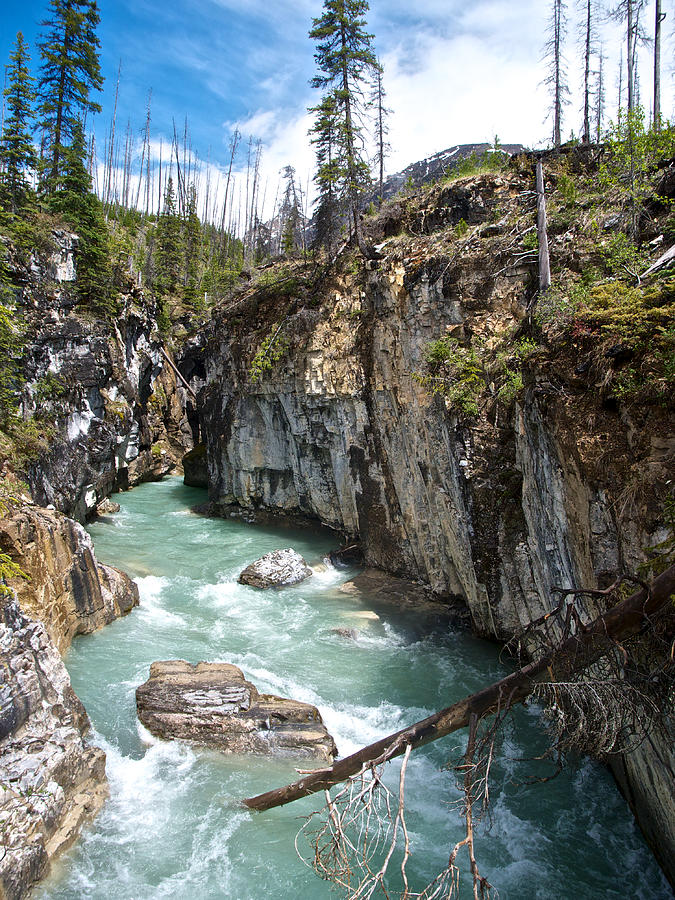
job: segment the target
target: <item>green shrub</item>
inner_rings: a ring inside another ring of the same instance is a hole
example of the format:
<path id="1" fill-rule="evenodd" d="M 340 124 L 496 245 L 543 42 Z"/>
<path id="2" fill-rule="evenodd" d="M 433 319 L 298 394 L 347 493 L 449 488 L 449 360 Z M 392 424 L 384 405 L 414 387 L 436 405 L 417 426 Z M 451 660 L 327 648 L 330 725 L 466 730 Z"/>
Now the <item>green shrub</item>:
<path id="1" fill-rule="evenodd" d="M 522 244 L 524 249 L 528 251 L 538 250 L 539 243 L 538 240 L 538 236 L 536 231 L 529 231 L 523 238 Z"/>
<path id="2" fill-rule="evenodd" d="M 273 367 L 286 352 L 288 348 L 288 342 L 286 338 L 281 335 L 281 326 L 272 325 L 272 333 L 263 340 L 251 363 L 249 371 L 249 376 L 252 382 L 260 380 L 266 372 L 270 371 Z"/>
<path id="3" fill-rule="evenodd" d="M 557 189 L 566 203 L 572 204 L 576 202 L 578 197 L 577 186 L 573 178 L 566 174 L 561 174 L 558 179 Z"/>

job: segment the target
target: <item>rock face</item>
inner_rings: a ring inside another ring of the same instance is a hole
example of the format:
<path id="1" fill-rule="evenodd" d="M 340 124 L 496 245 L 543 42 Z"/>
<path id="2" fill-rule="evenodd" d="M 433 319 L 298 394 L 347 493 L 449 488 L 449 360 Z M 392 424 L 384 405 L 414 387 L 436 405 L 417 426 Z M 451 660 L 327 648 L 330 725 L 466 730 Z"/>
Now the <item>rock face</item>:
<path id="1" fill-rule="evenodd" d="M 105 516 L 119 512 L 121 508 L 119 503 L 113 501 L 107 498 L 98 504 L 96 511 L 97 516 Z"/>
<path id="2" fill-rule="evenodd" d="M 87 715 L 72 689 L 68 675 L 59 654 L 42 625 L 27 618 L 15 603 L 0 599 L 0 822 L 0 895 L 7 900 L 19 900 L 27 894 L 34 883 L 46 874 L 51 858 L 70 845 L 79 832 L 81 825 L 99 810 L 107 794 L 104 752 L 83 740 L 89 725 Z"/>
<path id="3" fill-rule="evenodd" d="M 504 211 L 515 209 L 534 181 L 517 169 L 507 175 L 481 176 L 437 189 L 435 200 L 413 211 L 409 229 L 420 239 L 389 238 L 401 231 L 401 220 L 386 225 L 379 258 L 355 276 L 345 269 L 312 295 L 311 302 L 251 293 L 215 314 L 208 339 L 206 384 L 200 396 L 211 505 L 309 515 L 362 544 L 366 564 L 429 585 L 438 595 L 461 598 L 468 606 L 476 633 L 504 641 L 553 608 L 552 586 L 606 586 L 618 571 L 632 571 L 644 559 L 642 549 L 664 540 L 663 515 L 648 487 L 671 477 L 675 458 L 672 424 L 664 410 L 603 404 L 593 368 L 580 370 L 573 351 L 541 365 L 513 404 L 501 404 L 494 395 L 474 418 L 460 416 L 442 397 L 427 391 L 415 376 L 426 371 L 425 355 L 430 342 L 446 337 L 479 339 L 491 347 L 526 318 L 534 269 L 526 263 L 511 261 Z M 250 380 L 251 361 L 282 318 L 286 350 L 262 379 Z M 448 251 L 436 229 L 452 227 L 463 220 L 477 229 Z M 576 272 L 580 263 L 562 236 L 552 236 L 552 253 Z M 662 857 L 675 859 L 675 810 L 661 836 Z M 661 806 L 657 790 L 645 788 L 651 798 L 642 808 Z M 584 614 L 593 618 L 599 611 L 590 599 Z"/>
<path id="4" fill-rule="evenodd" d="M 30 507 L 23 507 L 0 521 L 0 550 L 8 554 L 28 576 L 27 580 L 19 578 L 12 582 L 24 613 L 42 622 L 51 638 L 61 652 L 66 650 L 75 634 L 92 632 L 130 611 L 138 602 L 138 588 L 124 572 L 97 562 L 90 537 L 80 524 L 56 512 Z"/>
<path id="5" fill-rule="evenodd" d="M 312 570 L 307 564 L 301 555 L 292 548 L 269 552 L 242 571 L 238 579 L 239 583 L 245 584 L 259 588 L 266 588 L 274 586 L 285 586 L 299 583 L 312 575 Z"/>
<path id="6" fill-rule="evenodd" d="M 29 270 L 15 263 L 11 275 L 22 287 L 16 294 L 17 307 L 28 326 L 29 343 L 25 351 L 25 384 L 22 396 L 22 412 L 27 416 L 37 414 L 57 427 L 38 462 L 30 468 L 29 479 L 33 498 L 42 506 L 52 505 L 80 522 L 95 516 L 97 504 L 113 491 L 162 476 L 180 466 L 181 457 L 194 443 L 187 416 L 188 396 L 163 356 L 163 343 L 155 325 L 156 311 L 152 301 L 131 285 L 116 323 L 110 325 L 78 315 L 72 285 L 77 237 L 66 232 L 54 232 L 56 251 L 46 260 L 35 258 Z"/>
<path id="7" fill-rule="evenodd" d="M 206 462 L 206 448 L 203 443 L 197 445 L 183 457 L 182 463 L 184 474 L 184 484 L 191 487 L 208 488 L 208 470 Z"/>
<path id="8" fill-rule="evenodd" d="M 675 843 L 672 839 L 675 810 L 675 793 L 672 788 L 675 781 L 675 723 L 671 719 L 669 731 L 649 735 L 633 752 L 612 759 L 611 768 L 618 783 L 657 858 L 659 863 L 675 889 Z M 659 803 L 653 802 L 656 796 Z"/>
<path id="9" fill-rule="evenodd" d="M 236 666 L 224 663 L 190 663 L 179 660 L 152 663 L 149 680 L 137 688 L 136 696 L 138 716 L 143 725 L 153 734 L 163 739 L 181 739 L 212 746 L 229 753 L 280 754 L 314 758 L 331 761 L 337 751 L 333 740 L 326 730 L 317 708 L 309 704 L 268 695 L 261 695 Z"/>

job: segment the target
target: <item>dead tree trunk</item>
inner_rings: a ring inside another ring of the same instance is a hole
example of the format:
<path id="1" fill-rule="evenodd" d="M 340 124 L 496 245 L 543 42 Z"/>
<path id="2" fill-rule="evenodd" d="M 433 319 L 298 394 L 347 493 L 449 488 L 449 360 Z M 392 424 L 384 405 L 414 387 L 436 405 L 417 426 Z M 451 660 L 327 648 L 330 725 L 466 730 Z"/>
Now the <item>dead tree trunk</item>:
<path id="1" fill-rule="evenodd" d="M 542 161 L 538 159 L 536 169 L 537 213 L 537 229 L 539 252 L 539 292 L 544 293 L 550 286 L 551 282 L 550 263 L 547 234 L 546 203 Z"/>
<path id="2" fill-rule="evenodd" d="M 660 131 L 661 117 L 660 103 L 661 85 L 661 26 L 666 14 L 662 12 L 661 0 L 656 0 L 655 19 L 654 56 L 654 85 L 653 108 L 653 123 L 656 131 Z"/>
<path id="3" fill-rule="evenodd" d="M 337 762 L 333 766 L 319 770 L 290 785 L 244 800 L 245 805 L 252 809 L 265 810 L 286 804 L 319 791 L 328 789 L 360 771 L 363 765 L 382 757 L 386 750 L 388 759 L 403 754 L 408 746 L 415 749 L 467 726 L 473 714 L 480 718 L 526 699 L 539 682 L 567 681 L 572 674 L 582 671 L 613 648 L 617 641 L 639 632 L 650 617 L 659 611 L 675 591 L 675 565 L 654 580 L 649 590 L 642 589 L 617 605 L 540 658 L 478 692 L 427 718 L 378 741 Z"/>

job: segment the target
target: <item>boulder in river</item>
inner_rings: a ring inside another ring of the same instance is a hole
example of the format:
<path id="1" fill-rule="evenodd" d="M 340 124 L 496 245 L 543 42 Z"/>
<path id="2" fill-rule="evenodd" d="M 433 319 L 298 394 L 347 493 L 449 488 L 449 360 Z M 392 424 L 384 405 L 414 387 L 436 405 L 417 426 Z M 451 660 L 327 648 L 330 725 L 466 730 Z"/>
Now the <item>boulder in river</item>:
<path id="1" fill-rule="evenodd" d="M 106 498 L 97 505 L 96 512 L 98 516 L 105 516 L 119 512 L 121 508 L 119 503 L 113 501 L 109 498 Z"/>
<path id="2" fill-rule="evenodd" d="M 273 586 L 279 586 L 292 585 L 300 582 L 312 575 L 312 570 L 300 554 L 290 548 L 280 550 L 276 550 L 266 554 L 243 570 L 238 579 L 239 583 L 250 585 L 259 588 L 267 588 Z"/>
<path id="3" fill-rule="evenodd" d="M 143 725 L 155 736 L 166 739 L 181 739 L 212 746 L 227 753 L 241 753 L 293 755 L 331 761 L 337 752 L 333 739 L 327 731 L 316 707 L 302 702 L 259 693 L 254 685 L 247 681 L 239 668 L 231 664 L 202 662 L 192 664 L 182 660 L 157 661 L 151 665 L 149 680 L 137 688 L 136 695 L 138 717 Z"/>

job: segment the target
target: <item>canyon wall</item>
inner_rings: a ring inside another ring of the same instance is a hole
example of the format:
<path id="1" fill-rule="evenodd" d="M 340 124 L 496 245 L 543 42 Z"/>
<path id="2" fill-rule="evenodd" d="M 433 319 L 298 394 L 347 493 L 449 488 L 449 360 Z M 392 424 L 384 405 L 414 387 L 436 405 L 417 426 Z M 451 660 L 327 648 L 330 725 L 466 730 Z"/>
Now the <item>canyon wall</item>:
<path id="1" fill-rule="evenodd" d="M 662 511 L 650 500 L 649 485 L 667 478 L 675 460 L 671 423 L 665 410 L 620 407 L 603 399 L 596 369 L 583 363 L 574 347 L 543 351 L 525 373 L 522 389 L 507 402 L 488 384 L 475 415 L 463 415 L 423 380 L 429 343 L 448 336 L 494 348 L 514 334 L 531 314 L 534 266 L 509 257 L 514 231 L 507 210 L 519 206 L 531 183 L 516 172 L 508 177 L 483 176 L 436 193 L 434 203 L 416 211 L 405 236 L 387 237 L 386 221 L 378 259 L 346 266 L 309 288 L 286 278 L 275 298 L 273 287 L 245 292 L 236 302 L 216 312 L 202 352 L 208 376 L 200 400 L 212 505 L 226 514 L 233 506 L 315 517 L 349 539 L 360 541 L 367 564 L 429 584 L 437 594 L 466 601 L 477 633 L 500 640 L 508 639 L 555 606 L 554 586 L 607 586 L 620 571 L 635 571 L 645 548 L 665 538 Z M 653 786 L 641 785 L 634 806 L 652 843 L 656 829 L 648 811 L 660 805 L 657 853 L 675 879 L 675 806 Z M 623 783 L 650 767 L 654 751 L 647 742 L 633 752 Z M 450 240 L 447 229 L 478 225 L 465 241 Z M 573 248 L 553 239 L 553 249 L 579 267 Z M 282 352 L 270 356 L 269 340 L 280 333 Z M 600 609 L 589 599 L 583 614 L 592 618 Z M 660 759 L 672 758 L 667 741 L 659 747 Z M 269 365 L 255 369 L 267 352 Z"/>
<path id="2" fill-rule="evenodd" d="M 104 752 L 86 741 L 89 723 L 86 711 L 74 693 L 59 651 L 66 651 L 74 634 L 92 632 L 131 610 L 138 602 L 138 589 L 123 572 L 96 562 L 91 541 L 81 525 L 59 513 L 26 505 L 5 510 L 0 523 L 0 552 L 7 555 L 23 571 L 11 580 L 12 587 L 0 586 L 0 897 L 18 900 L 48 871 L 51 859 L 74 841 L 82 825 L 98 812 L 107 794 Z"/>
<path id="3" fill-rule="evenodd" d="M 181 456 L 194 445 L 192 432 L 186 416 L 187 395 L 166 358 L 167 351 L 156 323 L 158 310 L 155 301 L 131 283 L 122 298 L 120 313 L 113 323 L 105 323 L 77 307 L 73 287 L 77 237 L 69 232 L 54 232 L 57 251 L 46 259 L 34 256 L 28 269 L 15 262 L 10 272 L 17 286 L 16 305 L 27 325 L 22 403 L 23 416 L 42 424 L 44 446 L 28 472 L 33 499 L 42 506 L 52 506 L 81 522 L 94 516 L 98 503 L 112 492 L 161 476 L 180 467 Z"/>

